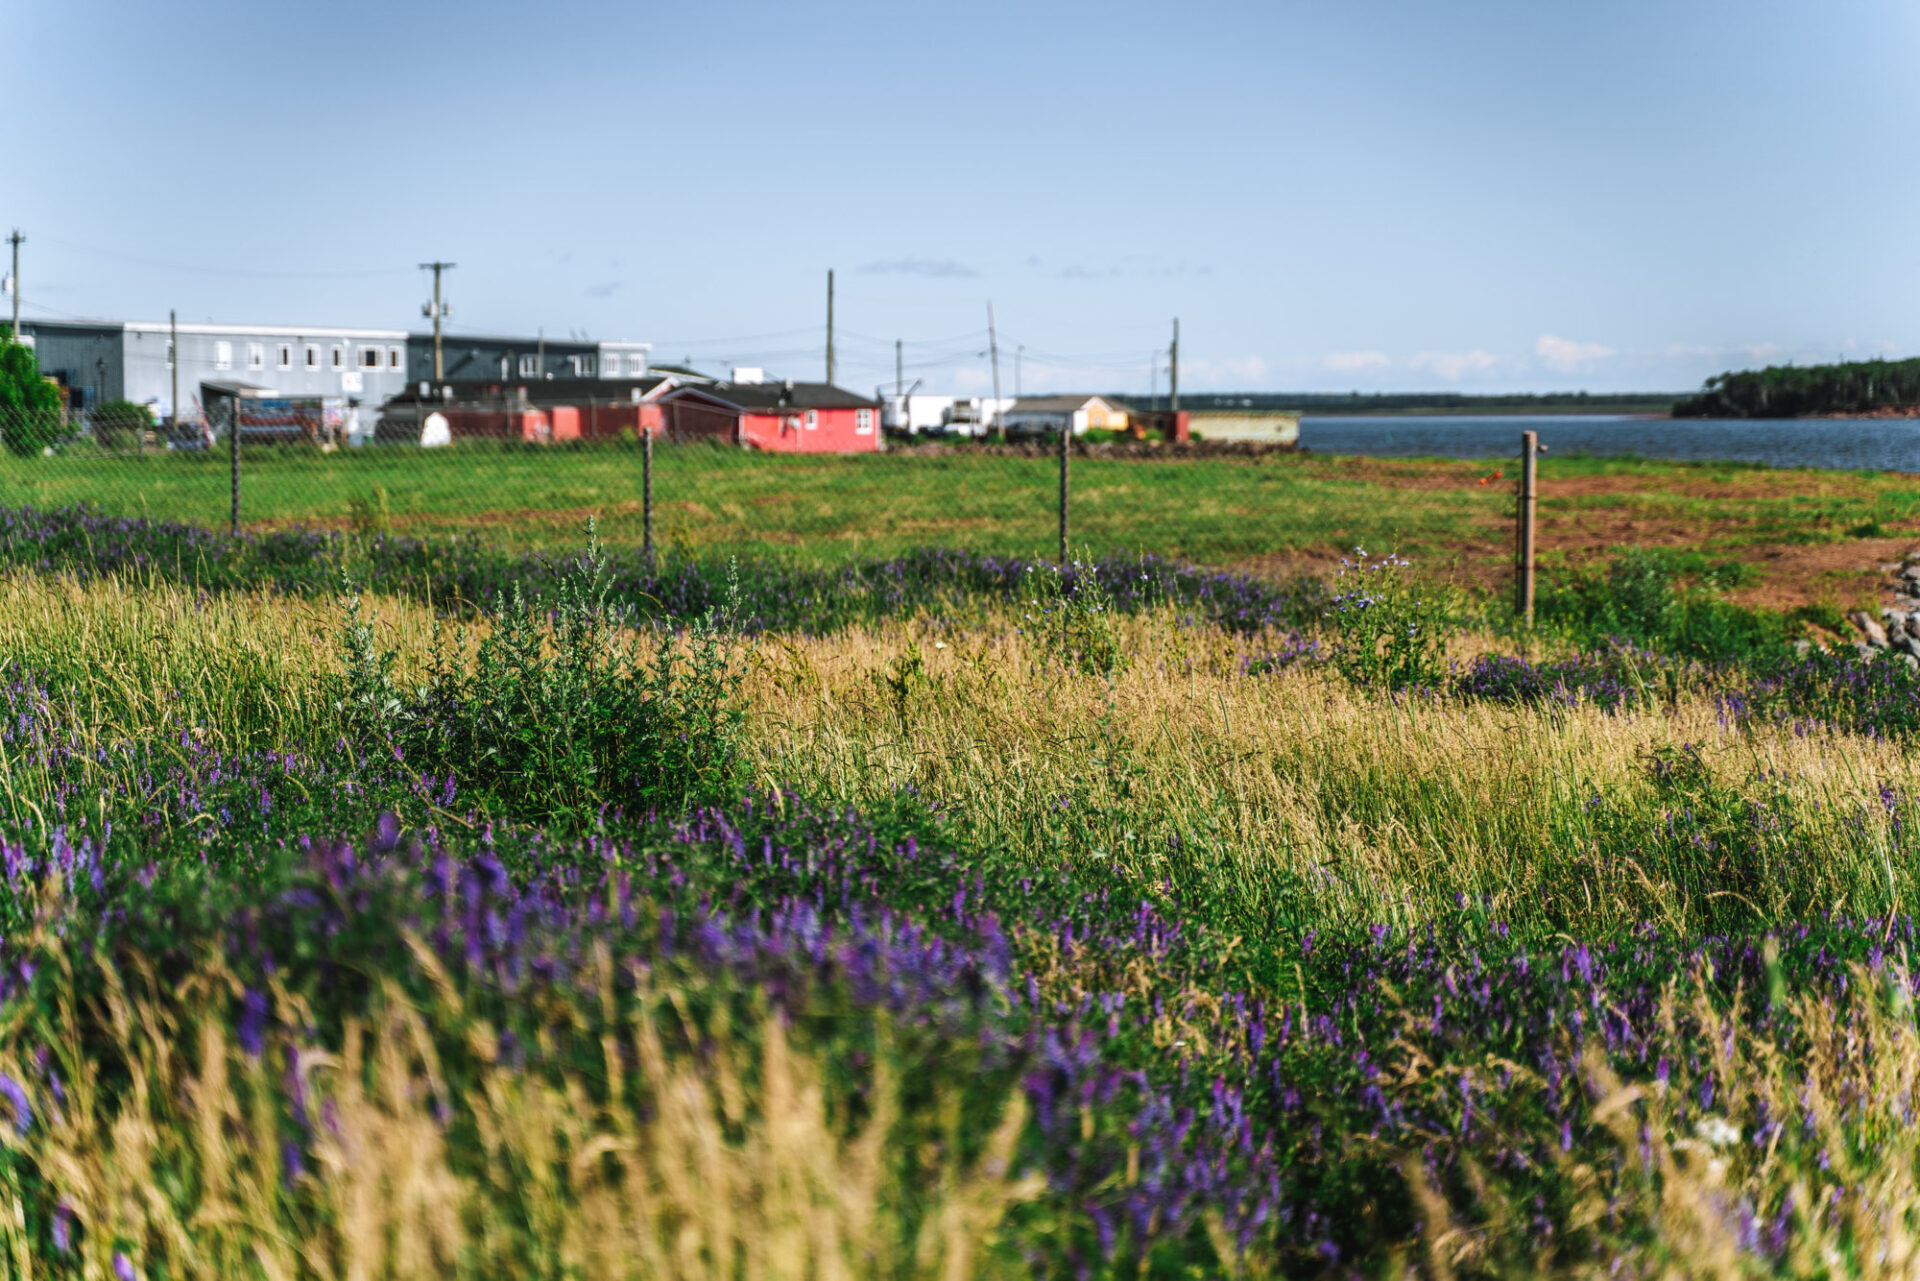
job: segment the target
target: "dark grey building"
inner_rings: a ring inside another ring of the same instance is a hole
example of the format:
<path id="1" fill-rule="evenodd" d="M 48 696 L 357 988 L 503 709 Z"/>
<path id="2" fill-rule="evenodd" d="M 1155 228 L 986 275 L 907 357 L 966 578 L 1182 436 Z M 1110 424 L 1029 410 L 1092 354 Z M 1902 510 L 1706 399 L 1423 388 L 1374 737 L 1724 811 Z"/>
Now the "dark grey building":
<path id="1" fill-rule="evenodd" d="M 648 377 L 650 344 L 644 343 L 491 335 L 445 334 L 442 340 L 444 382 L 521 382 L 552 379 L 631 379 Z M 416 383 L 434 381 L 433 335 L 415 333 L 406 337 L 408 379 Z"/>

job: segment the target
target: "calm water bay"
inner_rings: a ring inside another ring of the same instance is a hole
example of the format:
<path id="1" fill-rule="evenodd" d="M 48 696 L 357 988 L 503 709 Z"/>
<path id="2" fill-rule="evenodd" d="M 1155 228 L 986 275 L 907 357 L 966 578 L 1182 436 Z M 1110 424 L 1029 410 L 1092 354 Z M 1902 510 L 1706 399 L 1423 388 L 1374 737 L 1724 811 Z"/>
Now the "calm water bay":
<path id="1" fill-rule="evenodd" d="M 1786 466 L 1920 472 L 1920 420 L 1676 420 L 1607 416 L 1399 417 L 1309 416 L 1302 418 L 1300 443 L 1312 452 L 1337 455 L 1432 456 L 1478 459 L 1515 457 L 1521 431 L 1534 428 L 1551 453 L 1583 453 L 1694 461 L 1732 460 Z"/>

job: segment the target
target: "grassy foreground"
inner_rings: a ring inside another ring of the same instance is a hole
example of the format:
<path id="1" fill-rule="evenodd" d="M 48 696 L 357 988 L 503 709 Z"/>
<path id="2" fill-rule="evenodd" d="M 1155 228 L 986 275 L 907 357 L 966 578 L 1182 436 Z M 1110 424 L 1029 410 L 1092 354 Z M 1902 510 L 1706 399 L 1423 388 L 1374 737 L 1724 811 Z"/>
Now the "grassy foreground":
<path id="1" fill-rule="evenodd" d="M 1793 653 L 1764 628 L 1737 654 L 1689 658 L 1618 643 L 1502 639 L 1489 616 L 1444 614 L 1391 564 L 1291 593 L 1117 560 L 1062 578 L 950 557 L 821 580 L 741 575 L 752 631 L 690 597 L 681 613 L 628 613 L 619 564 L 503 562 L 487 611 L 448 618 L 444 593 L 366 597 L 269 572 L 289 544 L 195 549 L 232 573 L 213 590 L 129 549 L 166 531 L 120 527 L 113 573 L 37 573 L 20 554 L 0 593 L 0 1268 L 49 1276 L 1026 1276 L 1901 1273 L 1914 1259 L 1920 1038 L 1913 1000 L 1918 681 L 1904 667 Z M 1672 621 L 1696 604 L 1667 598 L 1665 637 L 1734 634 Z M 38 525 L 54 567 L 73 528 Z"/>

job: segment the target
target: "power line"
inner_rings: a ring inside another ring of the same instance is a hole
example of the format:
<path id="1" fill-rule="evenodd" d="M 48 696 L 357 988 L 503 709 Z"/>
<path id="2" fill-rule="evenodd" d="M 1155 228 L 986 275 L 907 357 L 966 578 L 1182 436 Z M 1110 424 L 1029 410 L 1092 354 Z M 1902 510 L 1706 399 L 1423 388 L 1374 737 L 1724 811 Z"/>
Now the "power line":
<path id="1" fill-rule="evenodd" d="M 285 271 L 208 267 L 162 262 L 49 237 L 44 243 L 66 249 L 146 268 L 190 274 L 235 278 L 264 279 L 344 279 L 367 278 L 405 274 L 408 268 L 386 268 L 339 271 Z"/>

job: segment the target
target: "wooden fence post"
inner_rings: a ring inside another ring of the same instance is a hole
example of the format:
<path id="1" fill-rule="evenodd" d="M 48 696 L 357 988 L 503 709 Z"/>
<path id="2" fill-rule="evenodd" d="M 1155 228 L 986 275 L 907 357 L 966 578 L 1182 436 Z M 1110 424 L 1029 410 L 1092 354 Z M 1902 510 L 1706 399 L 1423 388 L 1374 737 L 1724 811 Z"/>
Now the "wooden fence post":
<path id="1" fill-rule="evenodd" d="M 240 532 L 240 516 L 241 486 L 240 475 L 241 427 L 240 396 L 236 393 L 227 399 L 230 440 L 230 533 L 237 538 Z"/>
<path id="2" fill-rule="evenodd" d="M 1536 552 L 1537 465 L 1538 434 L 1535 430 L 1522 431 L 1521 449 L 1522 453 L 1520 490 L 1517 514 L 1517 545 L 1516 610 L 1530 631 L 1534 622 L 1536 587 L 1535 566 Z"/>
<path id="3" fill-rule="evenodd" d="M 642 438 L 643 450 L 643 556 L 645 564 L 651 569 L 654 564 L 653 531 L 653 430 L 645 420 L 645 411 L 643 407 L 636 415 L 636 422 Z"/>
<path id="4" fill-rule="evenodd" d="M 1072 433 L 1072 411 L 1069 411 L 1061 435 L 1059 466 L 1059 562 L 1064 571 L 1069 560 L 1069 472 L 1070 444 Z"/>

